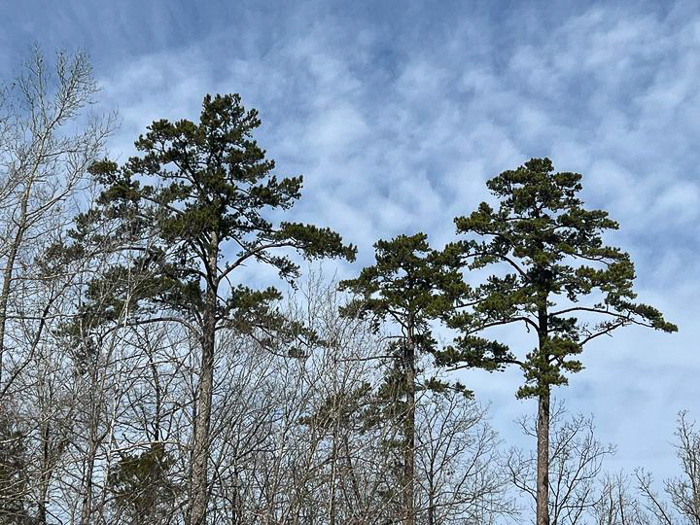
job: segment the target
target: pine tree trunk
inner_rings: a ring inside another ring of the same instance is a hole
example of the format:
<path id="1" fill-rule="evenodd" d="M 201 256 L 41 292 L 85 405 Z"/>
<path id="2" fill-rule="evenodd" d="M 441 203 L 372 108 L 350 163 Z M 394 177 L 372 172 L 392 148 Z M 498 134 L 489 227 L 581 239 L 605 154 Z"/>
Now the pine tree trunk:
<path id="1" fill-rule="evenodd" d="M 415 524 L 414 493 L 415 463 L 415 406 L 416 400 L 415 377 L 415 353 L 413 337 L 410 333 L 404 351 L 404 361 L 406 385 L 406 414 L 404 424 L 404 470 L 403 489 L 404 525 L 411 525 Z"/>
<path id="2" fill-rule="evenodd" d="M 189 521 L 189 525 L 204 525 L 206 518 L 206 512 L 208 501 L 208 466 L 211 416 L 213 395 L 214 341 L 213 319 L 205 319 L 205 332 L 202 339 L 202 356 L 198 394 L 197 413 L 194 425 L 194 439 L 192 457 L 191 486 Z"/>
<path id="3" fill-rule="evenodd" d="M 537 486 L 536 509 L 536 525 L 549 525 L 549 449 L 550 423 L 550 404 L 551 392 L 549 384 L 543 384 L 542 377 L 538 381 L 539 392 L 538 399 L 538 410 L 536 434 L 537 438 Z M 547 349 L 549 318 L 547 308 L 548 294 L 545 287 L 539 291 L 538 325 L 539 351 L 545 361 L 549 360 Z"/>
<path id="4" fill-rule="evenodd" d="M 211 244 L 208 262 L 209 274 L 205 300 L 205 309 L 203 317 L 202 351 L 197 409 L 194 425 L 194 439 L 192 456 L 191 483 L 188 525 L 204 525 L 206 521 L 206 514 L 208 503 L 208 466 L 210 443 L 210 430 L 213 396 L 214 364 L 216 322 L 217 294 L 218 237 L 214 232 L 211 236 Z"/>
<path id="5" fill-rule="evenodd" d="M 538 398 L 537 441 L 537 496 L 536 521 L 537 525 L 549 525 L 548 493 L 549 485 L 549 434 L 550 412 L 550 393 L 548 388 L 546 393 L 541 394 Z"/>

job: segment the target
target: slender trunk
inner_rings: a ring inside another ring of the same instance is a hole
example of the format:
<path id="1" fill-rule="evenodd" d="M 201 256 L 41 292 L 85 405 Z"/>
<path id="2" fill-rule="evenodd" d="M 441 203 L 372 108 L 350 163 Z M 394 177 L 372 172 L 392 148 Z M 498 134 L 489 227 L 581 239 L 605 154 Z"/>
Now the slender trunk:
<path id="1" fill-rule="evenodd" d="M 550 411 L 550 395 L 549 391 L 540 395 L 538 399 L 537 442 L 537 517 L 536 521 L 537 525 L 549 525 L 548 493 L 549 485 L 549 433 Z"/>
<path id="2" fill-rule="evenodd" d="M 334 424 L 334 429 L 332 439 L 332 452 L 330 497 L 329 520 L 329 525 L 336 525 L 336 481 L 337 469 L 338 447 L 337 440 L 338 442 L 338 417 L 336 413 Z"/>
<path id="3" fill-rule="evenodd" d="M 47 506 L 48 486 L 50 475 L 50 446 L 49 441 L 51 436 L 50 433 L 50 422 L 47 421 L 42 432 L 42 468 L 40 476 L 40 482 L 38 504 L 37 520 L 39 524 L 47 524 Z"/>
<path id="4" fill-rule="evenodd" d="M 537 487 L 536 510 L 536 525 L 549 525 L 550 521 L 548 504 L 549 500 L 549 448 L 550 426 L 550 401 L 551 393 L 549 384 L 543 382 L 542 376 L 538 382 L 540 391 L 538 397 L 538 411 L 536 432 L 537 436 Z M 547 288 L 543 288 L 539 293 L 538 321 L 539 327 L 538 335 L 539 343 L 539 351 L 544 362 L 549 363 L 549 358 L 547 345 L 548 339 L 548 333 Z"/>
<path id="5" fill-rule="evenodd" d="M 208 500 L 208 466 L 211 416 L 213 393 L 214 345 L 214 336 L 212 328 L 212 320 L 206 319 L 202 347 L 202 359 L 200 371 L 200 380 L 198 392 L 197 414 L 194 425 L 194 439 L 192 456 L 191 479 L 190 510 L 188 524 L 193 525 L 204 525 L 206 518 L 206 511 Z"/>
<path id="6" fill-rule="evenodd" d="M 89 393 L 90 410 L 88 436 L 88 449 L 85 460 L 86 464 L 86 468 L 84 476 L 85 488 L 82 503 L 80 525 L 89 525 L 93 523 L 92 516 L 94 503 L 93 492 L 93 481 L 97 452 L 101 440 L 99 434 L 100 411 L 98 403 L 103 400 L 104 384 L 99 383 L 96 377 L 97 373 L 93 367 L 91 374 L 93 374 Z"/>
<path id="7" fill-rule="evenodd" d="M 43 525 L 47 524 L 47 511 L 49 487 L 53 472 L 54 460 L 61 452 L 61 446 L 58 446 L 56 450 L 52 450 L 51 443 L 53 429 L 51 425 L 51 417 L 50 410 L 54 402 L 53 387 L 50 381 L 48 385 L 41 385 L 48 389 L 47 412 L 43 417 L 44 421 L 44 425 L 41 432 L 42 448 L 41 470 L 40 474 L 37 519 L 38 524 Z"/>
<path id="8" fill-rule="evenodd" d="M 205 309 L 203 317 L 203 331 L 201 339 L 202 352 L 198 393 L 197 413 L 194 424 L 194 437 L 191 472 L 191 484 L 188 521 L 188 525 L 204 525 L 206 521 L 206 515 L 208 503 L 208 466 L 210 443 L 210 429 L 213 398 L 214 364 L 216 322 L 217 292 L 218 237 L 216 233 L 211 233 L 211 243 L 207 265 L 209 269 L 209 278 L 205 298 Z"/>
<path id="9" fill-rule="evenodd" d="M 83 496 L 80 523 L 82 525 L 88 525 L 91 523 L 91 519 L 93 503 L 93 481 L 96 450 L 96 444 L 91 439 L 88 456 L 86 459 L 85 488 L 85 492 Z"/>
<path id="10" fill-rule="evenodd" d="M 243 503 L 242 499 L 240 495 L 240 486 L 239 479 L 240 477 L 236 465 L 234 465 L 233 480 L 234 478 L 233 495 L 233 506 L 232 504 L 233 510 L 232 525 L 241 525 L 244 523 L 243 512 Z"/>
<path id="11" fill-rule="evenodd" d="M 350 505 L 357 507 L 361 506 L 365 510 L 366 506 L 362 496 L 355 472 L 355 468 L 353 464 L 350 447 L 349 446 L 349 439 L 346 433 L 343 436 L 343 445 L 347 471 L 350 477 L 355 503 Z"/>
<path id="12" fill-rule="evenodd" d="M 413 334 L 409 333 L 408 339 L 404 349 L 404 364 L 406 396 L 406 414 L 404 422 L 404 456 L 403 489 L 404 525 L 411 525 L 415 524 L 414 493 L 415 463 L 415 407 L 416 399 L 415 376 L 415 348 Z"/>
<path id="13" fill-rule="evenodd" d="M 0 293 L 0 386 L 2 383 L 3 367 L 3 363 L 5 348 L 5 344 L 8 305 L 16 260 L 19 252 L 19 248 L 23 241 L 27 220 L 28 204 L 31 186 L 31 180 L 23 192 L 20 203 L 19 217 L 17 221 L 18 226 L 7 258 L 6 265 L 3 271 L 3 278 L 2 289 Z"/>
<path id="14" fill-rule="evenodd" d="M 428 502 L 427 517 L 428 525 L 436 525 L 435 518 L 435 494 L 433 474 L 434 473 L 430 472 L 428 481 L 429 487 Z"/>

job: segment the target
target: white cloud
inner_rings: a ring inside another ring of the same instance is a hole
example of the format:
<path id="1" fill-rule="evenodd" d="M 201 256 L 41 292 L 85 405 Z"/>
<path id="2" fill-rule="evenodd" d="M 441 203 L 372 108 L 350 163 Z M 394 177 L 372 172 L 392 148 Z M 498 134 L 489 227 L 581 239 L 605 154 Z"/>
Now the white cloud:
<path id="1" fill-rule="evenodd" d="M 693 269 L 700 250 L 697 221 L 700 208 L 700 149 L 700 18 L 692 3 L 680 3 L 669 13 L 602 6 L 582 11 L 548 27 L 539 27 L 537 11 L 522 24 L 506 12 L 493 19 L 445 14 L 448 31 L 430 33 L 430 39 L 408 41 L 395 29 L 368 19 L 354 20 L 325 16 L 310 23 L 305 16 L 235 27 L 184 46 L 129 57 L 99 69 L 107 107 L 119 107 L 124 124 L 111 146 L 115 154 L 129 155 L 131 142 L 154 118 L 195 118 L 204 93 L 241 91 L 245 105 L 259 107 L 263 122 L 259 137 L 282 174 L 305 174 L 305 194 L 295 212 L 296 218 L 333 226 L 361 248 L 359 266 L 372 260 L 371 244 L 378 238 L 418 230 L 427 231 L 438 245 L 452 238 L 452 217 L 465 214 L 487 197 L 484 180 L 533 156 L 551 155 L 558 169 L 583 172 L 586 203 L 606 209 L 621 223 L 621 231 L 609 238 L 634 254 L 643 288 L 640 299 L 661 305 L 682 327 L 680 334 L 670 337 L 634 329 L 599 344 L 584 355 L 585 371 L 571 379 L 571 387 L 559 391 L 575 408 L 598 415 L 601 439 L 620 443 L 619 464 L 673 463 L 669 441 L 676 409 L 689 408 L 700 418 L 699 392 L 700 356 L 697 349 L 700 277 Z M 467 374 L 478 393 L 492 400 L 496 423 L 514 440 L 512 418 L 530 407 L 512 397 L 520 376 L 515 370 L 505 375 Z M 519 27 L 518 38 L 506 38 L 494 20 L 506 27 Z"/>

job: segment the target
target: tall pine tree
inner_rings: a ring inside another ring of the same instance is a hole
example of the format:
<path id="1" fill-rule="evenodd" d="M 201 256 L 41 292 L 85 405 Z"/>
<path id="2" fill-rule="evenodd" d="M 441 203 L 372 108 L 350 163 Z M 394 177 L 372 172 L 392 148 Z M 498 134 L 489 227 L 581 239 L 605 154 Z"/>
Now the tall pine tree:
<path id="1" fill-rule="evenodd" d="M 455 219 L 458 233 L 470 236 L 450 247 L 461 252 L 465 267 L 473 271 L 500 264 L 504 271 L 490 275 L 483 284 L 471 290 L 471 307 L 460 310 L 451 316 L 448 324 L 462 332 L 452 347 L 440 352 L 439 363 L 456 367 L 478 367 L 494 370 L 513 364 L 524 370 L 525 382 L 516 393 L 519 398 L 536 398 L 538 402 L 537 431 L 537 525 L 549 525 L 548 497 L 550 397 L 552 388 L 567 384 L 567 374 L 582 370 L 579 356 L 587 343 L 624 326 L 637 325 L 674 333 L 678 327 L 666 321 L 657 309 L 635 301 L 633 286 L 635 270 L 629 255 L 618 248 L 604 245 L 603 233 L 619 228 L 606 211 L 585 209 L 578 195 L 582 188 L 580 174 L 554 171 L 552 162 L 547 158 L 531 160 L 515 170 L 506 171 L 487 182 L 487 186 L 499 200 L 498 210 L 483 202 L 471 215 Z M 488 328 L 518 324 L 537 336 L 535 347 L 520 356 L 503 343 L 483 336 Z"/>
<path id="2" fill-rule="evenodd" d="M 199 122 L 161 120 L 153 122 L 135 144 L 140 155 L 129 158 L 121 167 L 109 159 L 95 164 L 91 171 L 104 188 L 95 206 L 79 218 L 73 236 L 80 251 L 87 245 L 101 244 L 122 258 L 90 285 L 82 320 L 89 325 L 119 320 L 125 323 L 178 322 L 185 326 L 198 342 L 201 354 L 192 443 L 188 514 L 189 525 L 205 524 L 208 503 L 210 434 L 217 332 L 227 327 L 245 331 L 262 330 L 271 337 L 294 338 L 300 336 L 300 327 L 285 323 L 273 305 L 281 296 L 275 288 L 255 289 L 237 281 L 236 274 L 245 265 L 255 262 L 276 268 L 283 279 L 293 281 L 299 274 L 298 265 L 282 249 L 290 249 L 309 257 L 338 257 L 354 259 L 355 247 L 343 244 L 340 236 L 329 229 L 292 222 L 275 223 L 269 216 L 291 208 L 300 196 L 302 177 L 278 178 L 272 173 L 275 166 L 251 135 L 261 123 L 255 110 L 245 110 L 238 95 L 205 96 Z"/>
<path id="3" fill-rule="evenodd" d="M 411 236 L 401 235 L 389 241 L 380 240 L 375 245 L 375 264 L 363 269 L 357 279 L 342 281 L 339 288 L 352 292 L 354 298 L 345 309 L 344 313 L 369 318 L 378 329 L 384 322 L 397 330 L 390 336 L 391 344 L 382 357 L 392 361 L 377 394 L 378 405 L 383 406 L 385 415 L 399 422 L 402 438 L 398 444 L 400 459 L 398 478 L 402 523 L 409 525 L 415 524 L 415 442 L 417 393 L 424 388 L 440 389 L 448 386 L 435 379 L 420 382 L 418 365 L 420 354 L 434 354 L 438 348 L 430 323 L 443 317 L 452 309 L 454 303 L 466 290 L 454 252 L 441 252 L 431 249 L 425 234 L 419 233 Z"/>

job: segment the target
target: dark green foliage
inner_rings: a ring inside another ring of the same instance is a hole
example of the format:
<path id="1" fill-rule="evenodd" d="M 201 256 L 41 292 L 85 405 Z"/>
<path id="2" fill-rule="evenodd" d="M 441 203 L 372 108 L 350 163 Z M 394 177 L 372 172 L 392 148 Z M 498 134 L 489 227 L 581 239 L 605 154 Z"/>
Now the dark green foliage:
<path id="1" fill-rule="evenodd" d="M 656 308 L 636 302 L 633 287 L 635 276 L 634 266 L 628 254 L 603 242 L 603 233 L 619 228 L 604 210 L 585 210 L 578 194 L 581 189 L 581 175 L 574 173 L 556 173 L 550 159 L 532 159 L 520 168 L 504 172 L 487 182 L 490 191 L 500 200 L 498 210 L 483 202 L 471 215 L 455 219 L 457 232 L 471 237 L 453 245 L 450 249 L 461 252 L 464 266 L 472 271 L 499 264 L 505 268 L 504 272 L 490 275 L 484 283 L 470 292 L 471 307 L 449 317 L 449 325 L 462 331 L 454 346 L 440 353 L 439 360 L 443 365 L 477 367 L 495 371 L 510 363 L 519 364 L 525 372 L 525 385 L 517 392 L 521 398 L 546 394 L 550 387 L 567 383 L 566 373 L 579 372 L 583 368 L 578 356 L 587 342 L 623 326 L 634 324 L 668 332 L 677 331 L 676 326 L 666 321 Z M 486 328 L 521 322 L 538 337 L 537 345 L 521 360 L 506 345 L 480 336 Z M 580 304 L 581 299 L 590 299 L 587 304 Z"/>
<path id="2" fill-rule="evenodd" d="M 271 349 L 312 338 L 314 334 L 284 317 L 276 306 L 281 294 L 274 288 L 259 290 L 247 286 L 238 279 L 239 270 L 251 262 L 275 267 L 281 278 L 293 283 L 299 274 L 299 266 L 282 249 L 292 250 L 308 258 L 339 257 L 354 259 L 356 248 L 343 244 L 340 236 L 329 229 L 298 223 L 282 222 L 276 225 L 268 216 L 291 208 L 300 195 L 302 177 L 278 178 L 273 174 L 274 164 L 251 136 L 260 123 L 256 110 L 245 111 L 237 94 L 204 98 L 199 124 L 187 120 L 154 122 L 134 144 L 141 155 L 130 158 L 121 167 L 109 159 L 93 164 L 91 173 L 104 188 L 93 208 L 76 219 L 76 229 L 70 233 L 78 250 L 71 246 L 54 249 L 52 255 L 95 253 L 107 260 L 87 288 L 80 314 L 66 330 L 79 358 L 100 342 L 98 333 L 130 325 L 155 322 L 180 323 L 198 340 L 201 352 L 193 433 L 187 522 L 205 524 L 208 505 L 210 425 L 215 385 L 216 331 L 232 328 L 249 334 Z M 287 354 L 302 358 L 305 352 L 295 344 Z"/>
<path id="3" fill-rule="evenodd" d="M 396 436 L 389 434 L 383 440 L 387 455 L 394 458 L 395 481 L 379 491 L 386 500 L 395 504 L 397 496 L 401 496 L 401 505 L 395 512 L 406 523 L 414 523 L 415 499 L 416 393 L 429 387 L 440 392 L 450 386 L 436 378 L 421 383 L 419 376 L 421 372 L 419 359 L 422 354 L 436 354 L 438 344 L 432 333 L 431 322 L 444 317 L 468 290 L 458 269 L 459 258 L 454 250 L 440 252 L 430 248 L 425 234 L 419 233 L 411 236 L 401 235 L 389 241 L 378 241 L 375 245 L 375 265 L 363 269 L 358 278 L 341 282 L 340 288 L 353 294 L 354 298 L 343 310 L 344 314 L 370 319 L 377 330 L 385 323 L 393 334 L 388 336 L 390 342 L 377 358 L 392 360 L 386 368 L 383 381 L 373 393 L 373 399 L 369 409 L 362 415 L 369 426 L 389 422 L 396 423 L 398 432 Z M 468 394 L 462 386 L 457 385 L 460 390 Z"/>
<path id="4" fill-rule="evenodd" d="M 462 283 L 458 273 L 450 272 L 446 265 L 446 256 L 430 248 L 425 234 L 419 233 L 411 236 L 401 235 L 389 241 L 381 240 L 375 243 L 375 265 L 363 269 L 358 278 L 341 282 L 340 289 L 349 291 L 358 296 L 344 311 L 349 312 L 353 307 L 360 316 L 370 316 L 376 322 L 391 320 L 405 328 L 410 320 L 424 328 L 428 320 L 436 317 L 446 308 L 451 306 L 449 299 L 440 291 L 453 287 L 462 288 Z"/>
<path id="5" fill-rule="evenodd" d="M 127 517 L 127 521 L 134 524 L 145 523 L 168 523 L 168 513 L 173 506 L 172 502 L 181 490 L 171 479 L 170 471 L 174 463 L 173 458 L 166 452 L 163 443 L 155 443 L 145 452 L 132 454 L 122 453 L 118 465 L 110 475 L 108 482 L 120 513 Z"/>
<path id="6" fill-rule="evenodd" d="M 409 344 L 418 353 L 434 354 L 437 350 L 437 343 L 432 334 L 431 322 L 445 317 L 459 300 L 466 295 L 469 289 L 463 281 L 459 268 L 460 254 L 454 250 L 437 251 L 430 248 L 425 234 L 419 233 L 411 236 L 401 235 L 389 241 L 380 240 L 375 245 L 375 265 L 363 269 L 358 278 L 341 282 L 340 289 L 350 291 L 355 298 L 341 311 L 346 315 L 354 315 L 371 320 L 376 330 L 386 322 L 399 328 L 400 333 L 389 346 L 389 357 L 394 357 L 399 367 L 405 346 Z M 398 369 L 388 375 L 381 389 L 387 392 L 395 392 L 398 380 L 391 377 L 402 377 L 402 371 Z M 424 386 L 445 387 L 438 380 L 434 379 Z"/>
<path id="7" fill-rule="evenodd" d="M 115 321 L 127 312 L 131 319 L 151 316 L 166 309 L 192 322 L 201 323 L 206 291 L 216 289 L 230 279 L 233 271 L 253 261 L 274 266 L 283 278 L 292 281 L 299 275 L 299 267 L 288 256 L 272 254 L 278 248 L 291 248 L 308 257 L 354 257 L 355 247 L 343 245 L 339 235 L 328 229 L 304 224 L 283 222 L 277 225 L 265 217 L 266 212 L 289 209 L 300 196 L 302 177 L 278 178 L 272 173 L 274 164 L 251 136 L 260 123 L 256 110 L 244 110 L 239 95 L 205 96 L 199 122 L 162 120 L 154 122 L 135 144 L 142 156 L 129 158 L 121 167 L 109 159 L 95 164 L 90 171 L 104 187 L 95 207 L 77 218 L 75 230 L 72 235 L 77 245 L 101 246 L 122 255 L 129 262 L 114 264 L 89 286 L 83 324 Z M 264 312 L 272 314 L 272 305 L 280 297 L 276 290 L 257 291 L 244 286 L 234 286 L 217 304 L 216 318 L 230 321 L 248 316 L 258 320 Z"/>

